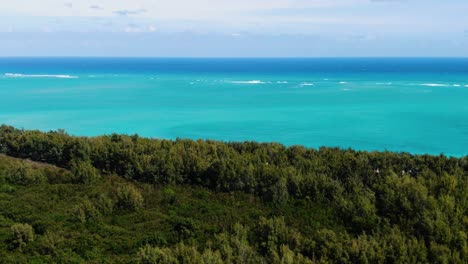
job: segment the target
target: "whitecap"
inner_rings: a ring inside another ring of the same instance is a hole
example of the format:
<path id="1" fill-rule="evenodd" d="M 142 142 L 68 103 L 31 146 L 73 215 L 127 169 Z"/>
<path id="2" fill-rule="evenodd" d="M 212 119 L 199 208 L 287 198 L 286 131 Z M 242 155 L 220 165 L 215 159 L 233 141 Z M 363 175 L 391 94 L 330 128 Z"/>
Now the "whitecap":
<path id="1" fill-rule="evenodd" d="M 349 82 L 345 82 L 344 81 L 340 82 L 340 84 L 347 84 Z"/>
<path id="2" fill-rule="evenodd" d="M 79 76 L 65 75 L 59 75 L 41 74 L 27 74 L 9 73 L 5 73 L 4 75 L 5 77 L 14 78 L 52 78 L 71 79 L 77 79 L 78 77 Z"/>
<path id="3" fill-rule="evenodd" d="M 385 82 L 387 83 L 376 83 L 376 85 L 391 85 L 394 83 L 390 82 Z"/>
<path id="4" fill-rule="evenodd" d="M 314 83 L 306 82 L 304 82 L 299 85 L 301 86 L 314 86 Z"/>
<path id="5" fill-rule="evenodd" d="M 468 85 L 465 85 L 465 87 L 468 87 Z"/>
<path id="6" fill-rule="evenodd" d="M 427 84 L 421 84 L 421 86 L 436 87 L 445 87 L 449 85 L 445 84 L 436 84 L 431 83 Z"/>
<path id="7" fill-rule="evenodd" d="M 266 83 L 260 80 L 251 80 L 249 81 L 231 81 L 231 83 L 238 84 L 264 84 Z"/>
<path id="8" fill-rule="evenodd" d="M 287 81 L 278 81 L 275 83 L 280 84 L 286 84 L 289 82 Z"/>
<path id="9" fill-rule="evenodd" d="M 452 86 L 457 87 L 461 87 L 461 85 L 459 84 L 455 84 Z"/>

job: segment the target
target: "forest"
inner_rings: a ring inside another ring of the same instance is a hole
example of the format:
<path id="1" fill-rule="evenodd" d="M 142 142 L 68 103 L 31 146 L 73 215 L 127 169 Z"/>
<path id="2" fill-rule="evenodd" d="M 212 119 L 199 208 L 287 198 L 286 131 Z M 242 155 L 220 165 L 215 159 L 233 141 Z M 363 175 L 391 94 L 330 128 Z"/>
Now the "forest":
<path id="1" fill-rule="evenodd" d="M 46 132 L 19 129 L 4 125 L 0 129 L 0 263 L 7 263 L 299 263 L 468 263 L 468 157 L 453 157 L 387 152 L 371 152 L 325 147 L 314 149 L 297 146 L 287 147 L 278 143 L 228 142 L 205 140 L 167 140 L 115 134 L 96 137 L 71 136 L 62 130 Z"/>

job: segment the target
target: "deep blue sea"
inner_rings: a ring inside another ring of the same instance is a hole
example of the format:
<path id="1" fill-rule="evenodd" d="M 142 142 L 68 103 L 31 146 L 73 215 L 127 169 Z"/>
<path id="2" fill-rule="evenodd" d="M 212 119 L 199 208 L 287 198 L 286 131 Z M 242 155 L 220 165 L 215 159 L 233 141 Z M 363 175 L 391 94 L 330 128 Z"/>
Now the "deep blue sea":
<path id="1" fill-rule="evenodd" d="M 253 140 L 263 142 L 275 141 L 289 145 L 304 145 L 309 147 L 334 146 L 364 150 L 383 150 L 463 156 L 468 154 L 468 59 L 137 59 L 59 58 L 0 58 L 0 123 L 27 129 L 54 130 L 61 128 L 74 135 L 91 136 L 116 132 L 168 139 L 182 138 L 239 141 Z"/>

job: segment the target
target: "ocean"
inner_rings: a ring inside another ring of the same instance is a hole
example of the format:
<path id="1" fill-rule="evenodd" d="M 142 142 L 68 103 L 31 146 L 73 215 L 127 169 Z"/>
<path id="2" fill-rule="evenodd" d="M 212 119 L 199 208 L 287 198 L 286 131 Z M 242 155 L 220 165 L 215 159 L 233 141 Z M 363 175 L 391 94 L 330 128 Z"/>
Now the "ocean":
<path id="1" fill-rule="evenodd" d="M 72 135 L 91 136 L 114 133 L 137 134 L 148 137 L 173 139 L 180 138 L 242 141 L 279 142 L 288 145 L 302 145 L 314 148 L 325 146 L 369 150 L 407 152 L 415 154 L 443 154 L 451 156 L 463 156 L 468 154 L 468 59 L 392 58 L 256 59 L 186 59 L 142 58 L 0 58 L 0 123 L 27 129 L 51 130 L 64 129 Z"/>

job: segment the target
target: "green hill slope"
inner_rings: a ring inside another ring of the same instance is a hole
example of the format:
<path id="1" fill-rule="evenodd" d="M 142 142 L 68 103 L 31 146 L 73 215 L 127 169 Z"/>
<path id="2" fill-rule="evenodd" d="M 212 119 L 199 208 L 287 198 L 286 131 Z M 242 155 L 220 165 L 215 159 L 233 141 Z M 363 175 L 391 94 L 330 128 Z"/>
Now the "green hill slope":
<path id="1" fill-rule="evenodd" d="M 466 263 L 468 259 L 467 233 L 468 225 L 468 159 L 439 156 L 415 156 L 404 153 L 373 153 L 325 148 L 318 150 L 295 147 L 287 148 L 278 144 L 238 143 L 180 140 L 174 141 L 146 139 L 135 136 L 115 135 L 92 138 L 72 137 L 60 131 L 47 133 L 20 130 L 2 125 L 0 129 L 0 152 L 10 156 L 0 155 L 0 260 L 5 263 L 316 263 Z"/>

